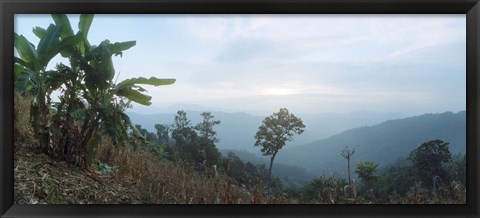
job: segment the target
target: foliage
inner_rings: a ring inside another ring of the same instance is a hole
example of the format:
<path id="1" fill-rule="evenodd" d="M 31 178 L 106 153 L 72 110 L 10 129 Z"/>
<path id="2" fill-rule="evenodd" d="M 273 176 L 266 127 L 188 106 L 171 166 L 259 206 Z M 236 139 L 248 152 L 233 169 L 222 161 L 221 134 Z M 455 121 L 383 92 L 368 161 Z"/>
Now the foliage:
<path id="1" fill-rule="evenodd" d="M 170 138 L 169 136 L 170 126 L 161 124 L 155 124 L 155 126 L 158 142 L 160 144 L 166 144 L 168 143 Z"/>
<path id="2" fill-rule="evenodd" d="M 148 79 L 142 77 L 129 79 L 116 84 L 112 81 L 115 75 L 112 58 L 118 55 L 135 45 L 135 41 L 112 43 L 108 40 L 104 40 L 98 45 L 91 45 L 87 38 L 89 30 L 93 20 L 93 15 L 81 15 L 78 25 L 78 32 L 74 34 L 67 16 L 63 14 L 52 14 L 55 24 L 50 24 L 47 29 L 37 27 L 32 30 L 40 40 L 37 48 L 22 36 L 15 34 L 15 47 L 19 55 L 15 60 L 15 88 L 26 95 L 32 95 L 32 124 L 43 151 L 51 155 L 67 159 L 69 161 L 86 168 L 91 157 L 95 152 L 95 139 L 99 138 L 101 134 L 107 134 L 111 136 L 115 144 L 127 144 L 130 130 L 138 137 L 138 132 L 124 111 L 129 105 L 131 101 L 145 105 L 151 104 L 151 97 L 143 93 L 147 91 L 138 84 L 159 86 L 173 84 L 175 79 L 160 79 L 153 77 Z M 46 70 L 47 65 L 58 53 L 69 60 L 68 66 L 61 63 L 57 64 L 55 70 Z M 51 102 L 50 94 L 56 90 L 60 91 L 59 102 Z"/>
<path id="3" fill-rule="evenodd" d="M 365 195 L 372 198 L 378 193 L 374 193 L 374 188 L 377 187 L 377 182 L 379 178 L 377 174 L 378 169 L 378 165 L 376 162 L 372 161 L 360 161 L 358 162 L 357 162 L 355 171 L 358 177 L 361 181 L 363 185 L 364 192 L 367 194 Z"/>
<path id="4" fill-rule="evenodd" d="M 449 162 L 447 166 L 447 170 L 449 174 L 448 177 L 452 180 L 460 182 L 462 184 L 466 184 L 466 156 L 464 153 L 463 155 L 459 154 L 454 156 L 453 155 L 451 162 Z"/>
<path id="5" fill-rule="evenodd" d="M 178 158 L 193 164 L 198 169 L 204 171 L 208 169 L 213 165 L 217 165 L 221 162 L 220 154 L 214 143 L 219 140 L 216 137 L 216 132 L 212 130 L 214 126 L 221 122 L 213 120 L 214 116 L 212 116 L 210 112 L 206 112 L 202 113 L 203 121 L 195 126 L 191 126 L 191 121 L 189 120 L 185 111 L 177 111 L 175 117 L 175 121 L 172 132 L 172 137 L 175 141 L 175 154 Z"/>
<path id="6" fill-rule="evenodd" d="M 429 188 L 435 188 L 436 181 L 436 177 L 447 179 L 448 175 L 443 165 L 451 161 L 451 156 L 450 152 L 448 148 L 449 143 L 444 142 L 440 140 L 432 140 L 422 144 L 416 149 L 412 151 L 408 159 L 411 160 L 419 178 L 421 182 Z"/>
<path id="7" fill-rule="evenodd" d="M 372 161 L 358 161 L 356 165 L 356 169 L 355 171 L 357 174 L 359 178 L 366 187 L 371 187 L 378 179 L 377 171 L 378 165 L 376 162 Z"/>
<path id="8" fill-rule="evenodd" d="M 271 186 L 271 182 L 270 180 L 273 162 L 275 157 L 280 149 L 282 149 L 286 142 L 293 139 L 294 134 L 299 134 L 303 133 L 305 126 L 301 119 L 289 113 L 289 111 L 285 108 L 281 108 L 279 112 L 269 116 L 264 119 L 255 136 L 256 141 L 254 146 L 261 146 L 262 153 L 266 156 L 270 156 L 269 179 L 269 186 Z"/>

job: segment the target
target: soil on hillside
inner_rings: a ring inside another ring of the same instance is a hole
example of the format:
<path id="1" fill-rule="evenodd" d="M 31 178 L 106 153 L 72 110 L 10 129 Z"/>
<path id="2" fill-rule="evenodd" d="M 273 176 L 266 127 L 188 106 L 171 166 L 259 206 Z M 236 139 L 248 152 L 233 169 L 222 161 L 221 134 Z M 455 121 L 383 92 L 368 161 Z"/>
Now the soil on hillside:
<path id="1" fill-rule="evenodd" d="M 17 204 L 117 204 L 136 204 L 146 203 L 142 196 L 144 196 L 138 189 L 130 188 L 136 184 L 117 181 L 112 174 L 104 174 L 96 171 L 90 172 L 69 165 L 65 162 L 52 159 L 46 155 L 36 151 L 32 148 L 18 146 L 15 152 L 14 173 L 14 203 Z"/>

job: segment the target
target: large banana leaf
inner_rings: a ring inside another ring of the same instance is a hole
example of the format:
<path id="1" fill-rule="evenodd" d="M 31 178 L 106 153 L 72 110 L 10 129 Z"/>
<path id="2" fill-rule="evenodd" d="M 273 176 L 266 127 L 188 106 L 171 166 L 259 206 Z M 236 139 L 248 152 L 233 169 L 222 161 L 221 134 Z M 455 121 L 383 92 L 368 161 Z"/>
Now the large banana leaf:
<path id="1" fill-rule="evenodd" d="M 84 36 L 84 40 L 80 45 L 80 47 L 79 47 L 82 54 L 86 54 L 85 53 L 86 50 L 90 50 L 90 46 L 91 47 L 87 37 L 88 37 L 89 30 L 91 25 L 93 21 L 94 15 L 92 14 L 82 14 L 81 16 L 80 14 L 80 19 L 78 24 L 79 32 L 80 33 Z"/>
<path id="2" fill-rule="evenodd" d="M 26 39 L 23 35 L 19 35 L 15 33 L 14 34 L 14 46 L 16 49 L 20 57 L 24 62 L 28 66 L 24 66 L 32 69 L 33 70 L 38 71 L 43 68 L 41 68 L 36 50 L 35 51 L 35 46 Z"/>
<path id="3" fill-rule="evenodd" d="M 38 74 L 28 69 L 25 69 L 19 73 L 16 78 L 15 83 L 15 89 L 21 92 L 26 93 L 30 92 L 32 87 L 34 87 L 34 83 L 35 84 L 39 82 Z"/>
<path id="4" fill-rule="evenodd" d="M 58 55 L 59 51 L 63 57 L 69 57 L 73 52 L 75 45 L 79 44 L 83 42 L 85 38 L 84 38 L 83 34 L 79 33 L 76 34 L 76 35 L 68 37 L 63 39 L 58 46 L 55 51 Z"/>
<path id="5" fill-rule="evenodd" d="M 118 96 L 126 97 L 128 99 L 134 102 L 144 105 L 148 106 L 151 105 L 151 101 L 152 97 L 141 93 L 138 91 L 130 88 L 127 88 L 123 89 L 117 90 L 115 94 Z"/>
<path id="6" fill-rule="evenodd" d="M 33 28 L 32 32 L 40 39 L 42 39 L 47 33 L 48 32 L 44 29 L 40 27 L 36 27 L 34 28 Z"/>
<path id="7" fill-rule="evenodd" d="M 80 19 L 78 24 L 79 32 L 83 32 L 82 33 L 86 39 L 87 38 L 89 30 L 93 21 L 94 15 L 92 14 L 82 14 L 81 16 L 80 14 Z"/>
<path id="8" fill-rule="evenodd" d="M 20 73 L 26 69 L 25 67 L 20 64 L 16 63 L 14 65 L 14 76 L 17 77 Z"/>
<path id="9" fill-rule="evenodd" d="M 127 50 L 136 45 L 136 41 L 128 41 L 124 42 L 116 43 L 110 45 L 110 50 L 112 53 L 113 54 L 122 56 L 122 51 L 123 51 Z"/>
<path id="10" fill-rule="evenodd" d="M 125 80 L 117 84 L 115 89 L 115 93 L 117 96 L 121 96 L 126 98 L 137 103 L 144 105 L 151 105 L 151 96 L 146 95 L 140 92 L 146 92 L 146 90 L 136 84 L 141 84 L 158 86 L 163 85 L 169 85 L 175 83 L 175 79 L 160 79 L 153 77 L 148 79 L 143 77 L 138 78 L 134 78 Z"/>
<path id="11" fill-rule="evenodd" d="M 41 39 L 38 45 L 37 52 L 38 56 L 40 59 L 40 63 L 43 67 L 47 66 L 49 61 L 57 54 L 59 43 L 60 45 L 60 36 L 63 31 L 63 28 L 50 24 L 46 31 L 46 32 L 45 36 Z"/>
<path id="12" fill-rule="evenodd" d="M 71 26 L 70 22 L 66 14 L 53 14 L 51 15 L 57 27 L 62 28 L 63 28 L 64 31 L 61 34 L 61 38 L 64 39 L 66 38 L 74 35 L 73 30 Z"/>
<path id="13" fill-rule="evenodd" d="M 123 88 L 130 87 L 133 85 L 137 84 L 141 84 L 157 86 L 164 85 L 169 85 L 174 84 L 176 80 L 174 79 L 161 79 L 154 77 L 147 78 L 143 77 L 137 77 L 139 78 L 134 78 L 125 80 L 119 83 L 118 83 L 117 87 L 119 88 Z"/>

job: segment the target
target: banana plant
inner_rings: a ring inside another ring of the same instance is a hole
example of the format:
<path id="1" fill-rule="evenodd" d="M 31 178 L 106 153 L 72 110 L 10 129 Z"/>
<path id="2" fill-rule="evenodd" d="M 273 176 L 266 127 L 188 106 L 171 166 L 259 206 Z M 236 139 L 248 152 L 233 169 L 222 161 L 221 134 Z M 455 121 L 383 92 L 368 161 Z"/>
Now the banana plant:
<path id="1" fill-rule="evenodd" d="M 50 24 L 47 29 L 37 27 L 33 29 L 34 34 L 41 39 L 36 47 L 22 35 L 14 34 L 14 46 L 18 55 L 15 59 L 14 67 L 15 85 L 15 89 L 26 95 L 32 95 L 33 99 L 31 104 L 32 112 L 31 120 L 37 137 L 38 137 L 43 151 L 48 153 L 49 137 L 49 121 L 48 119 L 50 103 L 50 94 L 57 86 L 51 83 L 59 74 L 54 71 L 47 71 L 47 67 L 52 58 L 62 51 L 74 46 L 83 39 L 83 35 L 73 35 L 62 38 L 60 36 L 64 29 L 63 27 L 52 24 Z"/>
<path id="2" fill-rule="evenodd" d="M 151 97 L 145 94 L 147 90 L 139 85 L 151 85 L 156 86 L 173 84 L 176 79 L 160 79 L 153 77 L 147 79 L 142 77 L 125 80 L 114 85 L 115 70 L 112 58 L 116 56 L 121 56 L 123 52 L 135 46 L 136 41 L 117 42 L 113 43 L 108 40 L 104 40 L 98 45 L 92 45 L 88 40 L 88 33 L 93 20 L 93 15 L 81 15 L 78 25 L 79 30 L 75 35 L 71 29 L 70 24 L 66 15 L 52 15 L 57 26 L 61 26 L 65 31 L 60 34 L 60 38 L 67 38 L 77 35 L 83 36 L 81 42 L 70 48 L 64 50 L 60 53 L 70 59 L 70 66 L 58 68 L 58 71 L 71 72 L 74 76 L 69 78 L 64 84 L 65 88 L 62 100 L 57 111 L 61 112 L 57 118 L 65 129 L 60 131 L 64 134 L 60 139 L 64 147 L 61 151 L 70 156 L 77 156 L 81 165 L 88 166 L 87 160 L 92 160 L 92 157 L 85 157 L 94 153 L 97 139 L 103 134 L 110 136 L 115 144 L 127 144 L 134 137 L 141 137 L 140 132 L 135 128 L 127 114 L 124 112 L 131 102 L 147 105 L 151 105 Z M 71 129 L 79 129 L 76 133 Z"/>
<path id="3" fill-rule="evenodd" d="M 45 29 L 38 27 L 33 28 L 33 33 L 41 39 L 36 47 L 23 36 L 15 34 L 15 47 L 19 56 L 15 60 L 14 70 L 16 89 L 23 93 L 35 96 L 32 102 L 32 124 L 37 131 L 42 149 L 51 155 L 62 156 L 78 165 L 88 168 L 88 160 L 93 160 L 92 155 L 101 135 L 106 134 L 110 136 L 116 144 L 128 142 L 133 137 L 142 137 L 124 112 L 132 101 L 146 106 L 151 104 L 151 96 L 146 95 L 147 90 L 139 85 L 151 85 L 156 86 L 173 84 L 176 79 L 159 79 L 154 77 L 148 78 L 143 77 L 128 79 L 114 85 L 113 80 L 115 73 L 112 57 L 120 55 L 135 45 L 135 41 L 112 43 L 108 40 L 104 40 L 98 45 L 91 45 L 87 38 L 94 16 L 90 14 L 81 14 L 78 26 L 78 32 L 74 33 L 69 20 L 65 14 L 51 14 L 54 23 Z M 69 66 L 59 62 L 54 70 L 47 70 L 47 64 L 59 54 L 69 60 Z M 59 102 L 51 102 L 50 95 L 55 89 L 60 91 Z"/>

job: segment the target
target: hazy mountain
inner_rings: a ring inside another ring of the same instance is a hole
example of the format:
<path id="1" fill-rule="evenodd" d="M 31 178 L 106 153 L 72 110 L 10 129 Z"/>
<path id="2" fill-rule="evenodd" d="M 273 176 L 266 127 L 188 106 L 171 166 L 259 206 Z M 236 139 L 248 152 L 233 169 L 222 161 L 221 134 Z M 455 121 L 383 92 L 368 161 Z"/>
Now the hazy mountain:
<path id="1" fill-rule="evenodd" d="M 277 159 L 277 163 L 284 163 L 303 167 L 315 175 L 333 172 L 337 172 L 341 175 L 345 175 L 346 171 L 346 161 L 341 157 L 340 153 L 345 146 L 356 149 L 355 153 L 352 158 L 352 170 L 357 161 L 362 160 L 372 160 L 377 162 L 383 164 L 393 161 L 402 156 L 405 157 L 409 155 L 411 151 L 423 143 L 435 139 L 439 139 L 450 143 L 450 150 L 452 154 L 462 153 L 466 153 L 466 111 L 456 113 L 448 112 L 437 114 L 428 114 L 407 118 L 387 121 L 376 125 L 351 129 L 325 139 L 316 141 L 303 145 L 292 147 L 286 147 L 278 153 Z"/>
<path id="2" fill-rule="evenodd" d="M 391 119 L 401 118 L 406 116 L 398 113 L 355 112 L 351 113 L 323 113 L 311 115 L 305 115 L 297 114 L 303 121 L 306 126 L 305 131 L 302 135 L 296 136 L 292 142 L 287 143 L 287 147 L 309 143 L 316 140 L 322 139 L 352 128 L 376 124 Z M 253 115 L 242 112 L 229 113 L 225 112 L 211 111 L 217 120 L 222 121 L 219 125 L 214 127 L 217 132 L 220 141 L 217 146 L 221 149 L 247 150 L 260 155 L 260 149 L 253 147 L 255 141 L 254 137 L 265 116 L 261 116 Z M 142 127 L 152 132 L 156 131 L 153 126 L 157 123 L 168 124 L 174 124 L 174 112 L 167 113 L 147 114 L 142 114 L 126 111 L 134 123 L 142 125 Z M 202 120 L 200 114 L 203 110 L 197 111 L 186 110 L 187 115 L 194 125 Z"/>

